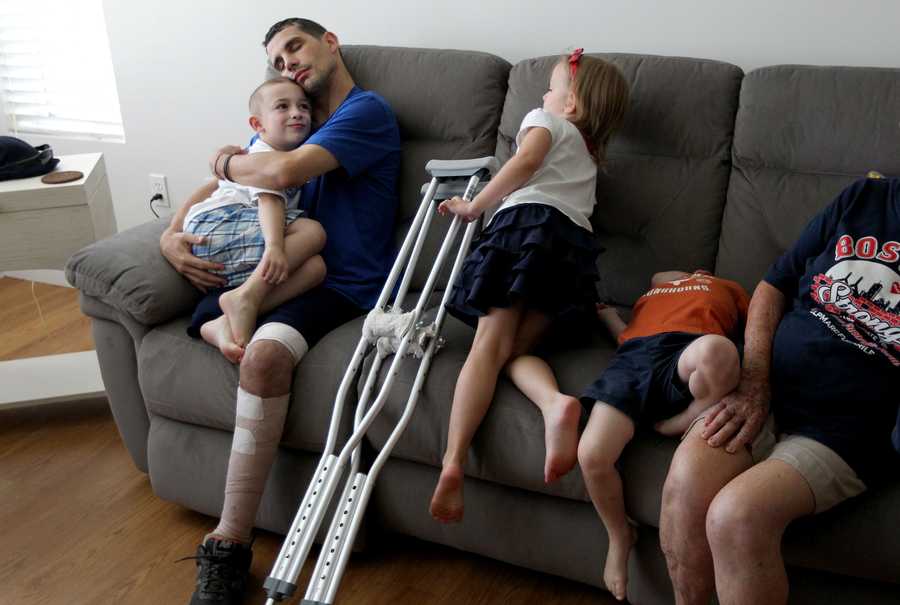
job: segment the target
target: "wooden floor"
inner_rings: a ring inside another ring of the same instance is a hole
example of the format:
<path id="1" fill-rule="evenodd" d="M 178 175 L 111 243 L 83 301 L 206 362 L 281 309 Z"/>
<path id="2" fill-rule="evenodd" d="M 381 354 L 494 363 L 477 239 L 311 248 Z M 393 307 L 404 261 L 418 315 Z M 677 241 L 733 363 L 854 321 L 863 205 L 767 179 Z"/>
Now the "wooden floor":
<path id="1" fill-rule="evenodd" d="M 79 312 L 76 289 L 68 288 L 6 277 L 0 277 L 0 361 L 91 350 L 94 346 L 90 331 L 89 319 Z"/>
<path id="2" fill-rule="evenodd" d="M 105 399 L 0 411 L 0 605 L 157 604 L 187 604 L 194 585 L 195 563 L 175 560 L 193 554 L 198 540 L 215 526 L 215 520 L 154 497 L 147 476 L 135 468 L 121 441 Z M 338 605 L 516 604 L 569 605 L 611 605 L 615 602 L 607 592 L 402 536 L 385 536 L 370 550 L 352 557 L 337 600 Z M 34 307 L 29 316 L 28 301 L 34 306 L 29 283 L 0 277 L 0 353 L 7 358 L 91 349 L 88 321 L 79 314 L 74 290 L 38 284 L 34 287 L 45 317 L 41 322 Z M 247 603 L 265 603 L 261 586 L 281 545 L 281 536 L 261 531 L 254 546 L 253 579 Z M 300 579 L 307 579 L 312 565 L 308 563 Z"/>

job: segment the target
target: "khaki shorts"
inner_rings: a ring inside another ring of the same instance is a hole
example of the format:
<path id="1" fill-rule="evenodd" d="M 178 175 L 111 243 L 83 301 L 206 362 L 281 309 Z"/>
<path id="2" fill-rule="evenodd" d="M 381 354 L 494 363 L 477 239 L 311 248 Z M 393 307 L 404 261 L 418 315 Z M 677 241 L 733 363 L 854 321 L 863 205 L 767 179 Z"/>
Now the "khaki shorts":
<path id="1" fill-rule="evenodd" d="M 748 448 L 754 464 L 770 459 L 781 460 L 796 469 L 807 482 L 815 498 L 815 513 L 823 512 L 850 498 L 854 497 L 865 491 L 866 487 L 851 467 L 833 450 L 820 442 L 805 436 L 782 433 L 775 437 L 773 416 L 770 414 L 760 432 Z M 705 416 L 701 414 L 685 431 L 684 436 Z"/>

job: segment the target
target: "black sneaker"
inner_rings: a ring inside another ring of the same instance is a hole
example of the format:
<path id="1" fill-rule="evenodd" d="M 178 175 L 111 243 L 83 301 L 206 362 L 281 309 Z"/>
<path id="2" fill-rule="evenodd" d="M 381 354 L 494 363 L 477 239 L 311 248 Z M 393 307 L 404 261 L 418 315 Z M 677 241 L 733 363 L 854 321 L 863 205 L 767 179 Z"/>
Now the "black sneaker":
<path id="1" fill-rule="evenodd" d="M 198 547 L 196 556 L 183 559 L 195 559 L 199 568 L 196 582 L 197 586 L 189 605 L 238 605 L 243 597 L 252 557 L 252 551 L 249 545 L 214 538 L 210 537 Z"/>

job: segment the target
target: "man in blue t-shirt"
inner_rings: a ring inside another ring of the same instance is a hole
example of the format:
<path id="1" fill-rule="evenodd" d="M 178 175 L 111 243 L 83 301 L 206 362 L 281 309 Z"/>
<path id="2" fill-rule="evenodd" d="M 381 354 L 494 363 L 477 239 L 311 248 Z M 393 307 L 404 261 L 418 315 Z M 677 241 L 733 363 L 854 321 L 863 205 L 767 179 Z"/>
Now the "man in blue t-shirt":
<path id="1" fill-rule="evenodd" d="M 872 176 L 852 184 L 810 222 L 794 246 L 773 264 L 752 297 L 747 323 L 742 376 L 739 387 L 708 414 L 706 421 L 689 430 L 675 455 L 663 494 L 660 535 L 679 602 L 708 603 L 714 587 L 721 602 L 786 603 L 789 588 L 781 552 L 781 537 L 788 524 L 799 517 L 822 512 L 876 484 L 900 478 L 897 383 L 900 379 L 900 179 Z"/>
<path id="2" fill-rule="evenodd" d="M 293 369 L 307 350 L 329 331 L 374 307 L 393 260 L 393 231 L 398 202 L 396 189 L 400 159 L 399 127 L 390 106 L 377 94 L 357 88 L 343 61 L 337 36 L 307 19 L 287 19 L 271 26 L 263 43 L 272 68 L 301 85 L 313 102 L 314 132 L 302 146 L 293 151 L 246 154 L 238 147 L 224 147 L 214 154 L 209 165 L 216 176 L 247 185 L 277 190 L 303 186 L 301 207 L 324 227 L 328 240 L 322 253 L 328 273 L 323 284 L 292 300 L 266 300 L 260 312 L 259 325 L 241 360 L 234 437 L 229 461 L 222 516 L 216 529 L 204 538 L 197 551 L 198 579 L 191 605 L 231 604 L 240 602 L 251 560 L 251 532 L 269 469 L 273 463 L 287 412 Z M 190 246 L 199 239 L 170 227 L 161 238 L 161 250 L 170 263 L 196 286 L 208 292 L 193 317 L 198 326 L 221 315 L 218 303 L 220 279 L 209 271 L 217 266 L 190 255 Z M 210 195 L 206 186 L 191 197 L 180 212 Z"/>

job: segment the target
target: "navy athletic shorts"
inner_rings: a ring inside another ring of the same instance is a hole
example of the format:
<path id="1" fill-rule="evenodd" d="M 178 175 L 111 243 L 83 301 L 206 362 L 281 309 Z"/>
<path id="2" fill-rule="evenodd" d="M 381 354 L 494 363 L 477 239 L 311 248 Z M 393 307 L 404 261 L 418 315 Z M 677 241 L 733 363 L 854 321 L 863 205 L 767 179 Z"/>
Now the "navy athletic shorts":
<path id="1" fill-rule="evenodd" d="M 637 424 L 652 423 L 671 417 L 684 410 L 693 399 L 688 388 L 678 376 L 678 361 L 687 346 L 702 335 L 677 332 L 670 332 L 649 336 L 630 339 L 621 345 L 608 366 L 594 383 L 588 387 L 580 399 L 589 412 L 597 400 L 601 401 L 625 413 Z"/>

